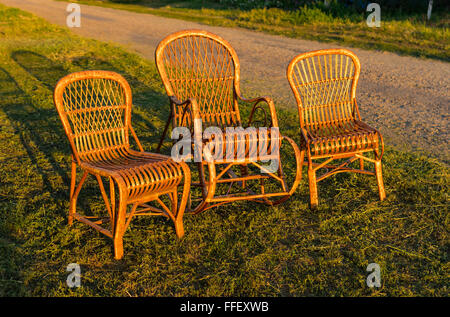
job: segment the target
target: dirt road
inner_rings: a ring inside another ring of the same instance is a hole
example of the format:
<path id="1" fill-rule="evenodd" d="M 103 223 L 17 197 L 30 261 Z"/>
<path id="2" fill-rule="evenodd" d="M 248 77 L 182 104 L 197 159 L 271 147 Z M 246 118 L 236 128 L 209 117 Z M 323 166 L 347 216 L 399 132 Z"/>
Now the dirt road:
<path id="1" fill-rule="evenodd" d="M 361 58 L 362 72 L 357 93 L 361 114 L 364 120 L 381 130 L 388 144 L 411 150 L 423 150 L 444 161 L 449 162 L 448 131 L 450 96 L 450 64 L 445 62 L 421 59 L 388 53 L 350 48 Z M 214 27 L 186 21 L 124 11 L 83 5 L 81 9 L 81 27 L 72 29 L 75 33 L 100 40 L 117 42 L 137 52 L 153 62 L 155 49 L 159 41 L 171 32 L 189 28 L 205 29 L 221 36 L 230 42 L 237 52 L 241 62 L 242 91 L 245 96 L 268 95 L 273 97 L 277 106 L 296 107 L 285 74 L 285 70 L 290 60 L 299 53 L 317 49 L 339 47 L 335 44 L 322 43 L 271 35 L 235 28 Z M 28 11 L 44 18 L 53 23 L 66 26 L 67 8 L 68 3 L 49 0 L 0 0 L 0 3 Z"/>

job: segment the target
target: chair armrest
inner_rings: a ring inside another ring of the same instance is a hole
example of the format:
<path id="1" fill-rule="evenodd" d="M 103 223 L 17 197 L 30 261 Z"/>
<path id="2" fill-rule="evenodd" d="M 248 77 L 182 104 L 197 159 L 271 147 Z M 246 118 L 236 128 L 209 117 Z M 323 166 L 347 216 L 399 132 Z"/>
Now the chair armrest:
<path id="1" fill-rule="evenodd" d="M 249 119 L 248 125 L 249 127 L 252 122 L 253 116 L 256 110 L 259 108 L 265 110 L 261 107 L 257 105 L 261 102 L 265 102 L 268 105 L 270 113 L 271 121 L 271 126 L 274 127 L 278 127 L 278 122 L 275 108 L 273 100 L 269 97 L 265 96 L 254 98 L 244 98 L 238 93 L 237 95 L 238 99 L 247 103 L 253 103 L 253 107 L 250 114 Z M 267 119 L 267 116 L 265 112 L 264 112 L 266 117 Z"/>
<path id="2" fill-rule="evenodd" d="M 188 111 L 191 116 L 191 123 L 190 132 L 194 139 L 193 145 L 194 147 L 194 153 L 201 153 L 202 153 L 201 148 L 203 142 L 202 136 L 203 136 L 201 116 L 197 101 L 193 98 L 189 98 L 183 101 L 179 101 L 175 96 L 170 96 L 169 98 L 172 103 L 177 106 L 184 106 L 183 112 L 182 116 L 184 116 Z M 200 159 L 203 156 L 200 154 Z"/>
<path id="3" fill-rule="evenodd" d="M 191 116 L 193 120 L 196 119 L 201 119 L 201 117 L 197 101 L 193 98 L 189 98 L 183 101 L 179 101 L 175 96 L 170 96 L 169 98 L 171 102 L 177 106 L 184 106 L 183 113 L 183 117 L 188 111 Z"/>
<path id="4" fill-rule="evenodd" d="M 308 132 L 305 128 L 301 128 L 301 132 L 302 136 L 303 137 L 305 142 L 308 143 L 309 138 L 308 133 Z"/>
<path id="5" fill-rule="evenodd" d="M 311 139 L 308 131 L 303 127 L 300 128 L 302 142 L 301 143 L 300 145 L 303 149 L 303 146 L 308 152 L 309 154 L 310 148 L 310 139 Z"/>
<path id="6" fill-rule="evenodd" d="M 170 96 L 169 98 L 172 103 L 178 106 L 184 106 L 183 112 L 183 116 L 188 112 L 191 116 L 191 132 L 194 136 L 194 138 L 199 137 L 201 141 L 203 132 L 201 126 L 201 116 L 198 104 L 195 98 L 189 98 L 183 101 L 179 101 L 175 96 Z"/>

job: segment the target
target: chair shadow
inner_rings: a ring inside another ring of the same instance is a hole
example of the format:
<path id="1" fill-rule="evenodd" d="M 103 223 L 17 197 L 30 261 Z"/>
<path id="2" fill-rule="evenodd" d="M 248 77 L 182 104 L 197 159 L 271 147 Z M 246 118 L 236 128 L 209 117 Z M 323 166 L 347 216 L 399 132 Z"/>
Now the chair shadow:
<path id="1" fill-rule="evenodd" d="M 90 70 L 104 70 L 117 72 L 123 76 L 129 83 L 131 87 L 133 95 L 133 103 L 132 124 L 142 144 L 147 151 L 154 150 L 162 132 L 163 125 L 167 120 L 169 113 L 169 104 L 167 96 L 158 92 L 139 80 L 134 76 L 116 67 L 107 61 L 91 56 L 78 56 L 71 59 L 71 63 L 77 71 Z M 69 73 L 60 63 L 53 61 L 46 57 L 31 51 L 21 50 L 12 53 L 10 57 L 32 76 L 38 80 L 53 93 L 57 81 Z M 155 118 L 161 124 L 154 125 Z"/>
<path id="2" fill-rule="evenodd" d="M 23 50 L 20 50 L 12 52 L 11 57 L 14 61 L 27 71 L 27 72 L 38 80 L 47 88 L 52 92 L 58 80 L 66 74 L 65 70 L 60 64 L 56 63 L 45 57 L 37 53 L 30 51 Z"/>
<path id="3" fill-rule="evenodd" d="M 4 69 L 0 67 L 0 95 L 2 95 L 0 102 L 0 107 L 6 115 L 14 130 L 15 134 L 19 136 L 21 142 L 28 156 L 42 178 L 43 182 L 43 190 L 48 191 L 55 200 L 60 200 L 65 195 L 65 191 L 60 188 L 56 188 L 52 185 L 50 172 L 45 166 L 45 162 L 39 159 L 40 153 L 44 154 L 45 158 L 51 166 L 53 171 L 56 171 L 65 183 L 69 184 L 68 175 L 65 170 L 54 158 L 54 154 L 61 152 L 67 152 L 64 146 L 64 142 L 61 136 L 65 135 L 60 124 L 56 121 L 52 109 L 37 108 L 28 94 L 22 90 L 13 77 Z"/>

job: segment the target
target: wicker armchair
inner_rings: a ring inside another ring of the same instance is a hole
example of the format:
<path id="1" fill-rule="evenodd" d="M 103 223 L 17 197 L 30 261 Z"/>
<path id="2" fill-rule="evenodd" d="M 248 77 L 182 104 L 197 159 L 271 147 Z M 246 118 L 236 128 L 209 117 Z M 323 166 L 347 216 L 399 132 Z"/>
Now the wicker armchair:
<path id="1" fill-rule="evenodd" d="M 326 49 L 298 55 L 290 63 L 287 69 L 287 76 L 297 101 L 300 121 L 302 143 L 301 148 L 307 153 L 309 186 L 310 190 L 310 203 L 312 207 L 317 206 L 318 200 L 317 183 L 322 180 L 334 174 L 342 172 L 352 172 L 375 175 L 377 180 L 380 200 L 384 200 L 386 195 L 383 183 L 381 161 L 384 149 L 383 139 L 379 131 L 362 122 L 356 100 L 356 88 L 360 73 L 360 62 L 356 55 L 350 51 L 343 49 Z M 375 164 L 375 172 L 364 169 L 364 160 Z M 347 158 L 347 160 L 337 165 L 329 165 L 332 160 Z M 325 167 L 328 171 L 317 178 L 316 171 Z M 359 169 L 349 167 L 350 163 L 359 160 Z M 367 157 L 363 154 L 373 152 L 374 158 Z M 312 160 L 323 159 L 318 163 Z"/>
<path id="2" fill-rule="evenodd" d="M 74 218 L 90 226 L 114 240 L 114 257 L 119 260 L 123 255 L 123 235 L 133 217 L 139 215 L 162 215 L 174 221 L 177 236 L 182 237 L 184 233 L 182 219 L 186 204 L 190 185 L 190 170 L 184 162 L 176 163 L 169 157 L 163 155 L 144 152 L 142 147 L 131 125 L 131 115 L 132 99 L 131 90 L 125 79 L 117 73 L 102 71 L 86 71 L 71 74 L 61 79 L 56 86 L 54 93 L 54 101 L 68 138 L 72 152 L 69 221 L 70 226 Z M 77 199 L 86 177 L 92 174 L 97 179 L 109 217 L 84 216 L 76 212 Z M 130 131 L 141 151 L 136 151 L 130 148 L 129 133 Z M 102 177 L 109 179 L 109 200 L 103 184 Z M 76 187 L 76 178 L 77 166 L 84 172 Z M 179 201 L 178 187 L 184 182 L 180 203 Z M 165 203 L 161 200 L 163 195 L 168 197 L 170 204 Z M 149 205 L 154 200 L 162 209 Z M 127 205 L 131 205 L 131 209 L 127 213 Z M 119 192 L 116 196 L 116 185 Z"/>
<path id="3" fill-rule="evenodd" d="M 162 145 L 169 126 L 189 128 L 192 134 L 193 145 L 202 143 L 205 147 L 212 139 L 205 138 L 203 133 L 206 127 L 216 127 L 224 132 L 229 127 L 242 127 L 238 101 L 250 104 L 252 106 L 247 127 L 254 125 L 255 112 L 263 112 L 266 117 L 272 119 L 263 128 L 279 128 L 273 101 L 267 97 L 248 99 L 242 98 L 239 85 L 240 75 L 240 64 L 234 49 L 222 38 L 209 32 L 198 30 L 186 30 L 169 35 L 159 43 L 156 52 L 156 63 L 170 102 L 170 115 L 158 148 Z M 215 144 L 217 149 L 221 148 L 225 154 L 227 144 L 245 149 L 245 157 L 220 158 L 208 159 L 202 154 L 197 164 L 199 181 L 192 184 L 201 187 L 201 194 L 191 199 L 191 211 L 197 213 L 216 206 L 239 200 L 250 200 L 272 205 L 283 202 L 293 194 L 301 178 L 301 166 L 303 159 L 297 146 L 290 138 L 279 135 L 279 133 L 269 134 L 265 140 L 260 133 L 264 129 L 256 129 L 254 136 L 227 137 Z M 296 167 L 290 189 L 282 170 L 280 152 L 267 149 L 276 142 L 279 146 L 284 139 L 293 147 L 296 160 Z M 260 161 L 274 160 L 279 164 L 276 171 L 264 171 Z M 259 148 L 266 149 L 251 157 L 255 152 L 250 148 L 253 141 L 257 142 Z M 269 115 L 265 112 L 264 103 L 269 108 Z M 196 207 L 192 203 L 198 201 Z"/>

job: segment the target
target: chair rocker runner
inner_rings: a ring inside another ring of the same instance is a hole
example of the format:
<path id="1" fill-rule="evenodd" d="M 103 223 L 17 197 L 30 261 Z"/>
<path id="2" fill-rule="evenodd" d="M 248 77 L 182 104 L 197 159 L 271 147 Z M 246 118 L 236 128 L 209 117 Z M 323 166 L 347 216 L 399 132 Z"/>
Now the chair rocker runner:
<path id="1" fill-rule="evenodd" d="M 156 64 L 170 102 L 170 115 L 164 130 L 158 149 L 160 149 L 171 122 L 173 128 L 185 127 L 190 129 L 193 149 L 200 144 L 200 157 L 197 163 L 199 181 L 192 185 L 201 187 L 201 198 L 192 197 L 191 203 L 198 201 L 196 206 L 191 206 L 191 212 L 197 213 L 216 206 L 239 200 L 250 200 L 272 205 L 283 202 L 293 194 L 301 179 L 301 166 L 303 158 L 296 144 L 290 138 L 276 134 L 278 127 L 277 118 L 273 101 L 267 97 L 248 99 L 242 98 L 240 90 L 240 64 L 234 49 L 222 38 L 209 32 L 198 30 L 186 30 L 169 35 L 159 43 L 156 52 Z M 243 129 L 239 108 L 238 101 L 253 105 L 247 127 L 252 125 L 257 112 L 263 112 L 267 119 L 263 103 L 268 106 L 271 123 L 256 129 L 251 133 L 246 130 L 230 135 L 224 132 L 230 128 Z M 271 147 L 274 143 L 280 145 L 284 139 L 293 149 L 296 160 L 296 173 L 290 189 L 283 173 L 280 154 L 278 150 Z M 233 150 L 225 157 L 217 156 L 207 158 L 201 150 L 212 143 L 215 151 L 226 153 L 230 146 Z M 219 139 L 205 136 L 207 129 L 214 127 L 225 133 L 226 137 Z M 278 164 L 277 170 L 268 171 L 260 161 L 270 161 Z M 237 155 L 237 148 L 242 149 L 243 156 Z M 273 128 L 270 133 L 264 134 L 265 128 Z M 254 148 L 256 143 L 258 148 L 257 154 Z"/>
<path id="2" fill-rule="evenodd" d="M 318 205 L 317 183 L 322 180 L 334 174 L 342 172 L 354 172 L 376 176 L 380 200 L 384 200 L 386 195 L 383 183 L 381 161 L 384 150 L 384 144 L 381 134 L 375 129 L 362 122 L 356 100 L 356 89 L 360 73 L 360 62 L 356 55 L 349 50 L 341 49 L 325 49 L 301 54 L 295 57 L 290 63 L 287 69 L 287 77 L 298 105 L 301 133 L 301 146 L 302 152 L 306 151 L 308 163 L 308 172 L 311 208 Z M 364 160 L 373 163 L 375 167 L 375 172 L 364 169 Z M 321 167 L 329 170 L 317 178 L 316 173 Z M 359 169 L 348 167 L 351 163 L 359 160 Z M 348 159 L 337 165 L 330 165 L 331 162 L 340 159 Z M 374 153 L 374 158 L 363 155 L 367 153 Z M 312 162 L 320 158 L 322 162 Z"/>
<path id="3" fill-rule="evenodd" d="M 123 255 L 123 235 L 133 217 L 140 215 L 162 215 L 174 221 L 177 236 L 182 237 L 184 233 L 182 219 L 187 201 L 190 185 L 190 170 L 184 162 L 177 163 L 167 156 L 145 152 L 142 147 L 131 125 L 131 115 L 132 99 L 131 90 L 125 79 L 117 73 L 104 71 L 85 71 L 71 74 L 61 79 L 56 86 L 54 93 L 54 102 L 69 140 L 72 152 L 72 160 L 70 194 L 69 225 L 76 219 L 90 226 L 114 240 L 114 257 L 119 260 Z M 83 216 L 76 211 L 77 198 L 88 175 L 95 176 L 105 203 L 108 217 Z M 130 148 L 129 139 L 130 131 L 141 151 L 136 151 Z M 84 172 L 76 187 L 76 178 L 77 166 Z M 109 199 L 103 183 L 102 178 L 109 179 Z M 149 205 L 154 200 L 160 208 Z M 179 186 L 183 187 L 180 195 L 178 191 Z M 127 212 L 127 205 L 131 205 L 131 209 Z"/>

